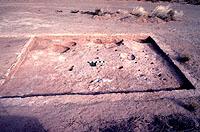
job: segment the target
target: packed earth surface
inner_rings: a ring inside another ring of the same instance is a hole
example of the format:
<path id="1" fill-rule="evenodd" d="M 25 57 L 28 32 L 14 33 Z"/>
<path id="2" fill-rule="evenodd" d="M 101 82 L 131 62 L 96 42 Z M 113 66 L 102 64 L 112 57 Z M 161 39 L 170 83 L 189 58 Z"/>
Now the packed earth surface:
<path id="1" fill-rule="evenodd" d="M 200 125 L 200 25 L 199 5 L 188 4 L 184 2 L 160 2 L 125 0 L 51 0 L 47 1 L 43 0 L 0 0 L 0 131 L 5 132 L 17 131 L 21 132 L 28 131 L 37 131 L 64 132 L 79 131 L 121 132 L 144 131 L 156 132 L 165 131 L 200 131 Z M 176 11 L 164 18 L 151 15 L 137 15 L 131 11 L 137 7 L 143 7 L 147 12 L 151 13 L 158 5 L 169 6 L 182 14 L 175 19 L 173 15 Z"/>

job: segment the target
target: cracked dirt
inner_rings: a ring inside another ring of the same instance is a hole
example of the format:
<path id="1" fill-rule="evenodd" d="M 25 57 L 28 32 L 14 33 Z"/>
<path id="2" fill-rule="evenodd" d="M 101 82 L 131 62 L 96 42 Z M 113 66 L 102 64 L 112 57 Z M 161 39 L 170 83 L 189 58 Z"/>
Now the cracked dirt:
<path id="1" fill-rule="evenodd" d="M 96 0 L 79 1 L 51 0 L 48 2 L 42 0 L 32 1 L 0 1 L 0 78 L 1 83 L 0 90 L 0 126 L 1 130 L 6 132 L 15 131 L 76 131 L 104 131 L 102 132 L 126 131 L 199 131 L 200 127 L 200 84 L 199 80 L 200 74 L 199 67 L 200 57 L 199 40 L 200 36 L 199 31 L 200 27 L 199 6 L 175 3 L 169 3 L 173 8 L 179 10 L 183 10 L 185 16 L 180 20 L 167 22 L 154 20 L 149 22 L 127 15 L 125 11 L 131 11 L 134 7 L 143 6 L 147 11 L 151 11 L 158 5 L 168 5 L 168 2 L 158 2 L 158 3 L 131 1 L 113 1 L 115 0 L 101 2 Z M 106 9 L 111 12 L 123 11 L 123 15 L 111 17 L 109 15 L 103 18 L 97 15 L 93 20 L 90 15 L 78 13 L 77 10 L 93 12 L 96 9 Z M 157 48 L 149 46 L 149 43 L 142 43 L 141 38 L 145 39 L 150 35 L 156 42 Z"/>

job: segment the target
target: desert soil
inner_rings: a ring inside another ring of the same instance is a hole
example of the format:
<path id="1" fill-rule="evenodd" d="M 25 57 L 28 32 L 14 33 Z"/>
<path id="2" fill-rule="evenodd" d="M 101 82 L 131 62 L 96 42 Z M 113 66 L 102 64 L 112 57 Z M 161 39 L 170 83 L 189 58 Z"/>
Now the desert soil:
<path id="1" fill-rule="evenodd" d="M 55 131 L 102 131 L 106 132 L 111 131 L 199 131 L 200 127 L 200 70 L 199 66 L 200 62 L 200 21 L 199 6 L 193 5 L 174 3 L 169 3 L 173 8 L 184 12 L 184 16 L 180 20 L 166 22 L 159 19 L 148 20 L 135 17 L 126 13 L 138 6 L 143 6 L 146 10 L 151 11 L 158 5 L 168 5 L 168 2 L 158 2 L 158 3 L 131 1 L 116 1 L 112 0 L 106 1 L 89 0 L 85 1 L 71 0 L 61 0 L 57 1 L 53 0 L 46 1 L 42 0 L 32 1 L 20 0 L 12 1 L 0 0 L 0 80 L 1 84 L 0 95 L 0 127 L 2 131 Z M 162 72 L 161 76 L 168 74 L 168 68 L 166 68 L 162 61 L 147 45 L 134 41 L 124 40 L 124 44 L 119 46 L 114 42 L 106 44 L 107 42 L 83 40 L 76 39 L 76 44 L 67 39 L 63 40 L 64 48 L 61 41 L 55 37 L 51 38 L 44 38 L 47 36 L 78 36 L 105 35 L 109 37 L 116 34 L 131 35 L 142 35 L 151 36 L 157 43 L 161 49 L 165 52 L 184 74 L 196 89 L 191 89 L 137 92 L 125 93 L 116 93 L 94 94 L 85 95 L 81 94 L 62 94 L 66 88 L 64 84 L 68 86 L 79 85 L 81 87 L 71 87 L 70 92 L 89 92 L 97 90 L 106 90 L 110 87 L 127 89 L 127 87 L 144 88 L 151 88 L 156 85 L 162 84 L 161 86 L 177 87 L 177 83 L 175 78 L 169 74 L 169 78 L 165 77 L 168 81 L 163 85 L 163 80 L 159 78 L 155 79 L 156 84 L 154 86 L 153 73 L 157 75 Z M 121 13 L 103 16 L 93 16 L 89 14 L 77 13 L 71 13 L 72 10 L 87 11 L 93 12 L 97 8 L 112 12 L 120 11 Z M 19 67 L 15 67 L 16 62 L 19 62 L 21 54 L 34 36 L 37 38 L 36 45 L 27 53 L 25 58 Z M 12 69 L 12 67 L 18 68 L 13 76 L 6 80 L 6 78 Z M 80 68 L 89 72 L 83 72 L 86 81 L 75 80 L 80 76 L 83 78 Z M 124 83 L 116 82 L 109 82 L 114 78 L 109 78 L 110 72 L 119 82 L 120 80 Z M 99 65 L 94 67 L 90 65 L 90 61 L 98 61 Z M 148 68 L 160 69 L 159 73 L 152 71 L 152 74 L 148 74 L 150 70 Z M 146 79 L 140 75 L 145 73 L 151 80 L 147 81 L 141 81 Z M 186 61 L 180 61 L 181 57 L 187 57 Z M 92 87 L 86 88 L 89 83 L 92 83 Z M 32 93 L 36 93 L 31 96 L 22 96 L 25 94 L 31 95 Z M 145 69 L 144 71 L 138 71 L 138 68 Z M 135 58 L 131 56 L 133 50 Z M 71 85 L 63 81 L 72 82 Z M 133 46 L 131 49 L 130 45 L 136 45 L 139 47 Z M 133 78 L 131 81 L 126 76 Z M 49 94 L 40 95 L 44 92 Z M 146 54 L 141 51 L 145 49 Z M 152 66 L 150 63 L 155 60 Z M 94 84 L 96 82 L 101 84 Z"/>

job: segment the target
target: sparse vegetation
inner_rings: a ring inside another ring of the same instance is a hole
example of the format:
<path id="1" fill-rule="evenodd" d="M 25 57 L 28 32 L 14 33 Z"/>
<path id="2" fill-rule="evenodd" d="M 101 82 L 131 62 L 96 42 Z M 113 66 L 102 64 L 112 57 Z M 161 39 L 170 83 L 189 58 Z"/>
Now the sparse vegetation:
<path id="1" fill-rule="evenodd" d="M 200 0 L 184 0 L 189 4 L 200 5 Z"/>
<path id="2" fill-rule="evenodd" d="M 150 16 L 151 17 L 157 17 L 163 20 L 168 21 L 172 20 L 176 20 L 183 16 L 183 12 L 182 11 L 178 12 L 178 11 L 173 9 L 169 6 L 164 6 L 160 5 L 156 7 L 152 12 Z"/>
<path id="3" fill-rule="evenodd" d="M 150 22 L 154 23 L 155 22 L 159 22 L 163 20 L 164 21 L 171 21 L 180 20 L 180 19 L 183 15 L 183 11 L 178 12 L 178 11 L 173 9 L 169 6 L 165 6 L 159 5 L 151 12 L 146 11 L 144 7 L 140 6 L 133 8 L 134 9 L 130 12 L 126 10 L 122 10 L 120 9 L 115 12 L 107 11 L 100 9 L 96 9 L 93 11 L 86 11 L 72 10 L 71 13 L 78 13 L 82 14 L 91 15 L 93 19 L 94 18 L 102 18 L 107 19 L 120 17 L 122 17 L 118 19 L 121 21 L 125 21 L 125 20 L 133 18 L 132 16 L 137 16 L 135 17 L 141 18 L 142 22 Z"/>
<path id="4" fill-rule="evenodd" d="M 143 7 L 139 6 L 139 7 L 134 8 L 131 13 L 131 14 L 139 17 L 144 16 L 148 16 L 149 14 Z"/>
<path id="5" fill-rule="evenodd" d="M 173 9 L 169 6 L 164 6 L 160 5 L 158 6 L 150 13 L 147 12 L 143 7 L 139 6 L 133 9 L 133 10 L 130 14 L 134 15 L 138 17 L 145 17 L 154 18 L 156 17 L 161 19 L 165 21 L 177 20 L 181 18 L 183 15 L 183 11 L 178 12 L 178 11 Z"/>
<path id="6" fill-rule="evenodd" d="M 148 1 L 157 2 L 161 1 L 172 2 L 182 3 L 186 3 L 196 5 L 200 5 L 200 0 L 145 0 Z"/>

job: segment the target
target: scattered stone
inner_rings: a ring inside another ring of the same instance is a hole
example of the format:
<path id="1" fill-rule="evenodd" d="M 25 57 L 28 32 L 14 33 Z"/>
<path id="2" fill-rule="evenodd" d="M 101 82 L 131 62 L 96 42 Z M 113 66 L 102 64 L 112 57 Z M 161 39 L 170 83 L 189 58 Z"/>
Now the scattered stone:
<path id="1" fill-rule="evenodd" d="M 136 56 L 135 58 L 135 55 L 131 54 L 130 58 L 131 60 L 135 60 Z"/>
<path id="2" fill-rule="evenodd" d="M 101 9 L 95 9 L 94 14 L 95 15 L 102 16 L 103 12 L 102 13 Z"/>
<path id="3" fill-rule="evenodd" d="M 70 71 L 72 71 L 74 67 L 74 65 L 70 67 L 69 70 Z"/>
<path id="4" fill-rule="evenodd" d="M 119 9 L 115 12 L 118 14 L 129 14 L 129 11 L 120 9 Z"/>
<path id="5" fill-rule="evenodd" d="M 104 61 L 99 60 L 98 62 L 97 60 L 97 62 L 99 66 L 104 66 L 102 65 L 106 62 Z"/>
<path id="6" fill-rule="evenodd" d="M 102 16 L 103 15 L 103 11 L 102 13 L 101 9 L 95 9 L 95 11 L 83 11 L 79 12 L 82 14 L 86 14 L 94 16 L 97 15 L 98 16 Z"/>
<path id="7" fill-rule="evenodd" d="M 78 10 L 71 10 L 70 13 L 78 13 L 80 11 Z"/>
<path id="8" fill-rule="evenodd" d="M 159 72 L 158 77 L 161 77 L 163 75 L 160 73 Z"/>
<path id="9" fill-rule="evenodd" d="M 125 41 L 123 39 L 115 43 L 118 47 L 119 46 L 124 45 L 123 41 Z"/>
<path id="10" fill-rule="evenodd" d="M 141 77 L 146 76 L 143 74 L 138 75 Z"/>
<path id="11" fill-rule="evenodd" d="M 88 62 L 91 67 L 102 66 L 104 66 L 102 65 L 106 62 L 104 61 L 100 61 L 102 60 L 94 59 L 96 60 L 88 61 Z"/>
<path id="12" fill-rule="evenodd" d="M 56 10 L 56 12 L 59 12 L 60 13 L 64 11 L 60 10 Z"/>
<path id="13" fill-rule="evenodd" d="M 104 11 L 101 9 L 95 9 L 95 11 L 80 11 L 81 14 L 84 14 L 91 15 L 93 19 L 97 19 L 104 20 L 109 19 L 114 15 L 112 14 L 116 14 L 108 11 Z"/>
<path id="14" fill-rule="evenodd" d="M 96 67 L 97 66 L 97 62 L 95 61 L 88 61 L 89 65 L 92 67 Z"/>
<path id="15" fill-rule="evenodd" d="M 152 61 L 150 64 L 154 64 Z"/>
<path id="16" fill-rule="evenodd" d="M 75 42 L 70 42 L 71 47 L 72 46 L 76 46 L 78 44 Z"/>
<path id="17" fill-rule="evenodd" d="M 123 69 L 123 66 L 119 66 L 118 69 Z"/>

